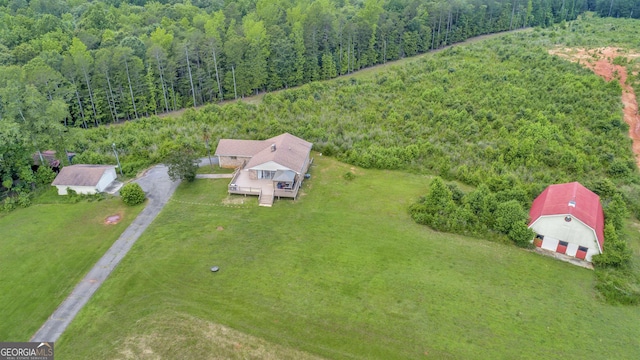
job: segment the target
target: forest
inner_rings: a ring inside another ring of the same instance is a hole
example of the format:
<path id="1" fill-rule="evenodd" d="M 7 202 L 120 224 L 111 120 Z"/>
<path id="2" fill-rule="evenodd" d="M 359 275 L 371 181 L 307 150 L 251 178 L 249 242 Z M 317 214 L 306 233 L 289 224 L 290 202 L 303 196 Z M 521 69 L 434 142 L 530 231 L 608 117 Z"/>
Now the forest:
<path id="1" fill-rule="evenodd" d="M 360 69 L 429 51 L 478 35 L 535 26 L 544 27 L 573 20 L 585 10 L 593 10 L 605 16 L 639 17 L 638 5 L 631 1 L 555 0 L 466 0 L 448 1 L 386 0 L 344 1 L 335 0 L 159 1 L 0 0 L 0 133 L 1 145 L 0 175 L 4 189 L 17 188 L 34 180 L 28 169 L 32 153 L 57 148 L 59 155 L 70 149 L 68 134 L 71 128 L 90 128 L 289 87 L 348 74 Z"/>

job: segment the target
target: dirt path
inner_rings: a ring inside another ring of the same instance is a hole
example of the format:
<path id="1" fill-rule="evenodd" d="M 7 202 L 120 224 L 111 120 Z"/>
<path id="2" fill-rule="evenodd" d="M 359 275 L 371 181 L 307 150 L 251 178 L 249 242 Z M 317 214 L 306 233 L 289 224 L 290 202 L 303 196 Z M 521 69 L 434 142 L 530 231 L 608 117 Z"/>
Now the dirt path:
<path id="1" fill-rule="evenodd" d="M 563 48 L 551 50 L 550 54 L 558 56 L 580 64 L 588 68 L 598 75 L 602 77 L 607 81 L 617 79 L 622 87 L 622 102 L 624 106 L 624 120 L 629 126 L 629 136 L 633 142 L 632 148 L 636 158 L 636 163 L 640 168 L 640 116 L 638 113 L 638 105 L 635 92 L 631 85 L 627 84 L 627 70 L 625 66 L 613 64 L 614 59 L 621 56 L 630 59 L 639 58 L 640 54 L 630 53 L 616 48 L 606 47 L 588 50 L 581 48 L 570 49 L 568 48 Z"/>

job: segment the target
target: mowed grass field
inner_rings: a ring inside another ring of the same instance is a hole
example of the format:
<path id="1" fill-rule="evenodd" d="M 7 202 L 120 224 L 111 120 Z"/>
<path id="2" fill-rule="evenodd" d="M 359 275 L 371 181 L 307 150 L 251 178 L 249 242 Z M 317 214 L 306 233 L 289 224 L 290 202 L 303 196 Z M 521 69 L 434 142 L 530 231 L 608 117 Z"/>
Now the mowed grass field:
<path id="1" fill-rule="evenodd" d="M 256 198 L 227 197 L 227 180 L 201 180 L 181 185 L 168 205 L 58 341 L 55 354 L 61 359 L 245 359 L 302 359 L 307 358 L 364 359 L 636 359 L 640 348 L 640 313 L 636 307 L 609 306 L 598 300 L 593 287 L 593 272 L 506 244 L 435 232 L 410 220 L 406 207 L 426 190 L 430 177 L 399 172 L 355 169 L 329 158 L 316 156 L 311 178 L 303 187 L 304 194 L 297 201 L 277 200 L 272 208 L 258 207 Z M 342 176 L 348 171 L 355 171 L 356 179 L 347 182 Z M 209 270 L 213 265 L 221 267 L 217 274 Z"/>
<path id="2" fill-rule="evenodd" d="M 98 202 L 60 203 L 38 204 L 0 216 L 0 341 L 28 341 L 88 271 L 107 250 L 143 207 L 126 207 L 119 198 L 111 198 Z M 117 225 L 104 225 L 105 217 L 119 213 L 123 218 Z M 41 197 L 47 200 L 59 201 L 54 189 Z"/>

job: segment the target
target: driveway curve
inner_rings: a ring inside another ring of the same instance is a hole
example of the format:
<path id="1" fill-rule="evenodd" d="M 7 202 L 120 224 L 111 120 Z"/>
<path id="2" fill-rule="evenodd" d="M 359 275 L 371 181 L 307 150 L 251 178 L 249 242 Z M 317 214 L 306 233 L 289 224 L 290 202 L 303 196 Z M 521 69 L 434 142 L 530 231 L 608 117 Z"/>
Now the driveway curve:
<path id="1" fill-rule="evenodd" d="M 56 341 L 79 312 L 128 252 L 136 241 L 157 216 L 171 197 L 180 182 L 170 180 L 166 165 L 156 165 L 134 181 L 140 185 L 147 195 L 149 200 L 147 205 L 81 281 L 75 287 L 71 293 L 60 305 L 29 341 L 52 342 Z"/>

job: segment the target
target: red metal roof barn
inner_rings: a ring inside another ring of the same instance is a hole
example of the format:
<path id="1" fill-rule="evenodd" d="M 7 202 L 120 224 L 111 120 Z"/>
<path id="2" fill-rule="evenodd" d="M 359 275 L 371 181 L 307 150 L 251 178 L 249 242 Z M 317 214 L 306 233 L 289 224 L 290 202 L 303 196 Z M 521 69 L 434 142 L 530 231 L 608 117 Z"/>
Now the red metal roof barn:
<path id="1" fill-rule="evenodd" d="M 529 227 L 536 232 L 537 236 L 534 240 L 535 245 L 544 249 L 561 253 L 591 262 L 591 256 L 602 253 L 604 241 L 604 215 L 599 196 L 577 182 L 550 185 L 534 200 L 529 215 L 530 220 Z"/>

